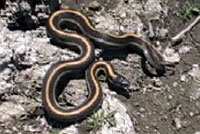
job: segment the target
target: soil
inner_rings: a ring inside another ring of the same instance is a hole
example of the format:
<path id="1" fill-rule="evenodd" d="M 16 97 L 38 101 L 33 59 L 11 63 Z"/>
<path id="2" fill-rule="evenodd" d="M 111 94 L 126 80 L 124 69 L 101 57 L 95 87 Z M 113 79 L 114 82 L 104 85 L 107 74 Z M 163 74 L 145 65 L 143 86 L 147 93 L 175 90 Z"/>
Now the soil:
<path id="1" fill-rule="evenodd" d="M 174 69 L 174 73 L 172 76 L 162 77 L 160 79 L 162 83 L 162 89 L 158 91 L 151 89 L 148 91 L 140 90 L 131 94 L 131 99 L 126 102 L 129 107 L 129 112 L 132 117 L 135 118 L 135 127 L 136 131 L 140 134 L 193 134 L 198 131 L 200 131 L 200 97 L 194 98 L 192 96 L 197 94 L 194 88 L 199 88 L 198 84 L 192 78 L 188 77 L 188 73 L 191 69 L 194 64 L 199 65 L 200 61 L 199 55 L 200 50 L 199 43 L 199 36 L 198 32 L 199 30 L 200 24 L 198 24 L 188 33 L 187 33 L 182 42 L 175 46 L 171 46 L 177 51 L 184 46 L 188 46 L 192 47 L 190 51 L 186 53 L 180 55 L 181 59 Z M 185 28 L 196 18 L 194 17 L 184 20 L 178 16 L 177 17 L 177 13 L 184 5 L 191 0 L 173 0 L 175 1 L 170 1 L 166 4 L 169 6 L 169 14 L 165 21 L 165 26 L 168 27 L 169 32 L 169 36 L 172 37 Z M 187 76 L 187 81 L 182 82 L 180 78 L 183 74 Z M 180 129 L 177 125 L 177 119 L 180 120 Z M 200 1 L 196 0 L 194 4 L 200 4 Z M 148 81 L 149 78 L 145 78 L 144 81 Z"/>

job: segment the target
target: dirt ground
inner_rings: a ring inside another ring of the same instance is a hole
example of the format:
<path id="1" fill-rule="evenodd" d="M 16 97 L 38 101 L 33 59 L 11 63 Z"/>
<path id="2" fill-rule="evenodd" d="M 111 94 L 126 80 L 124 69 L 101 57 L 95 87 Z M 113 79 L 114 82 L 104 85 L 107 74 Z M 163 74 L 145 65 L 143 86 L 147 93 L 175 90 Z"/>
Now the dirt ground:
<path id="1" fill-rule="evenodd" d="M 136 118 L 135 122 L 136 130 L 139 134 L 192 134 L 200 130 L 200 99 L 198 93 L 195 89 L 199 89 L 199 83 L 195 81 L 192 77 L 188 76 L 188 72 L 192 69 L 192 65 L 197 64 L 198 66 L 200 61 L 199 56 L 200 56 L 199 37 L 198 31 L 200 30 L 200 24 L 197 24 L 184 38 L 183 42 L 172 47 L 177 51 L 184 46 L 188 46 L 192 49 L 188 52 L 180 55 L 181 59 L 174 69 L 174 74 L 171 76 L 161 77 L 161 83 L 162 89 L 158 91 L 153 89 L 145 92 L 142 90 L 137 91 L 132 93 L 131 99 L 126 102 L 129 107 L 129 112 L 132 117 Z M 185 3 L 190 2 L 190 0 L 180 0 L 178 1 L 170 1 L 167 3 L 169 6 L 169 14 L 165 21 L 164 25 L 169 28 L 169 36 L 172 37 L 185 28 L 195 19 L 184 20 L 177 16 L 176 13 Z M 182 76 L 186 76 L 186 80 L 181 80 Z M 180 127 L 177 126 L 178 120 L 180 121 Z M 199 0 L 196 0 L 195 3 L 200 4 Z M 148 81 L 149 78 L 144 78 L 144 81 Z M 177 8 L 177 4 L 179 5 Z"/>
<path id="2" fill-rule="evenodd" d="M 198 68 L 200 61 L 200 22 L 189 32 L 188 32 L 180 43 L 173 45 L 168 45 L 173 43 L 169 39 L 174 36 L 189 25 L 195 18 L 197 16 L 192 16 L 188 19 L 184 19 L 177 15 L 186 3 L 191 2 L 191 0 L 161 0 L 161 5 L 167 4 L 168 9 L 168 16 L 152 23 L 152 27 L 164 27 L 169 31 L 167 36 L 163 38 L 149 38 L 150 42 L 154 44 L 159 41 L 162 49 L 161 52 L 168 47 L 172 48 L 177 53 L 180 55 L 180 61 L 172 68 L 173 74 L 159 77 L 151 77 L 144 73 L 140 66 L 140 61 L 138 57 L 134 58 L 130 55 L 125 59 L 128 61 L 128 65 L 123 62 L 119 62 L 118 60 L 111 61 L 116 69 L 116 70 L 127 77 L 134 89 L 129 91 L 130 97 L 128 100 L 125 96 L 115 95 L 119 99 L 125 104 L 132 121 L 136 133 L 141 134 L 200 134 L 200 68 Z M 16 133 L 17 130 L 13 129 L 9 131 L 6 130 L 14 126 L 19 129 L 30 129 L 25 127 L 24 124 L 29 125 L 30 123 L 35 131 L 31 133 L 43 133 L 38 130 L 37 132 L 37 127 L 47 130 L 52 128 L 44 124 L 44 121 L 39 121 L 38 117 L 44 114 L 41 104 L 41 100 L 37 98 L 40 94 L 40 86 L 36 85 L 34 88 L 27 96 L 37 103 L 36 107 L 24 120 L 20 118 L 10 123 L 0 123 L 0 126 L 2 134 L 12 133 Z M 109 2 L 106 0 L 97 0 L 105 9 L 103 10 L 108 10 L 114 8 L 116 3 L 111 0 Z M 6 101 L 5 93 L 0 95 L 0 104 Z M 194 4 L 200 5 L 200 0 L 193 0 Z M 77 1 L 79 3 L 89 3 L 90 1 L 85 0 L 81 2 Z M 44 28 L 43 20 L 41 20 L 40 26 Z M 148 30 L 148 23 L 145 24 L 145 20 L 142 21 Z M 7 94 L 19 94 L 19 92 L 13 92 Z M 100 10 L 94 6 L 93 11 Z M 91 16 L 90 12 L 85 11 L 86 14 Z M 53 134 L 53 131 L 45 131 Z M 45 31 L 39 36 L 47 38 L 42 35 Z M 40 124 L 35 123 L 36 119 Z M 21 133 L 28 133 L 25 130 Z M 19 124 L 15 126 L 16 121 Z M 188 51 L 184 52 L 186 48 Z"/>

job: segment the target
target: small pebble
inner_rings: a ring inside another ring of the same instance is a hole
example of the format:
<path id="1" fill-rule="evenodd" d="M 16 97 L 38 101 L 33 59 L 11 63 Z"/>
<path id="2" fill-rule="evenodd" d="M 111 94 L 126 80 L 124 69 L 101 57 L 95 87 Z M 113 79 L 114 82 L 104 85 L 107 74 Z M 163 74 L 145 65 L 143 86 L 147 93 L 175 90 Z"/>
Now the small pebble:
<path id="1" fill-rule="evenodd" d="M 183 126 L 181 126 L 181 122 L 179 118 L 174 118 L 174 122 L 177 129 L 179 129 Z"/>
<path id="2" fill-rule="evenodd" d="M 184 75 L 183 74 L 180 78 L 180 79 L 181 82 L 185 82 L 186 80 L 186 76 Z"/>

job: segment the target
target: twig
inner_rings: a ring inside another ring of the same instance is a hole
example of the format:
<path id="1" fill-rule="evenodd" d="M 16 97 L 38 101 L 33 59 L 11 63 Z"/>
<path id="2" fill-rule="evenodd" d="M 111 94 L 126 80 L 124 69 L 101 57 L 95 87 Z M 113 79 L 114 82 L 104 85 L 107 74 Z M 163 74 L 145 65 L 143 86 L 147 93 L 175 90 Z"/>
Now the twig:
<path id="1" fill-rule="evenodd" d="M 199 21 L 200 19 L 200 14 L 190 25 L 179 33 L 175 36 L 170 39 L 174 42 L 176 42 L 182 39 L 183 38 L 185 33 L 191 30 L 192 27 L 196 25 Z"/>

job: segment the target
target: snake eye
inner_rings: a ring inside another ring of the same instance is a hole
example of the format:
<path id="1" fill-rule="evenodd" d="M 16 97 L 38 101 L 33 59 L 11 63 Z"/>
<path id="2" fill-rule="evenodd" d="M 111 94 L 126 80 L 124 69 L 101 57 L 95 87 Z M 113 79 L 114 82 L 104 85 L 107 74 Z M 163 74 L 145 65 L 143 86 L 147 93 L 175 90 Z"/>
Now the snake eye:
<path id="1" fill-rule="evenodd" d="M 127 89 L 130 85 L 129 81 L 124 77 L 120 75 L 119 75 L 113 79 L 112 82 L 114 85 L 120 88 Z"/>

